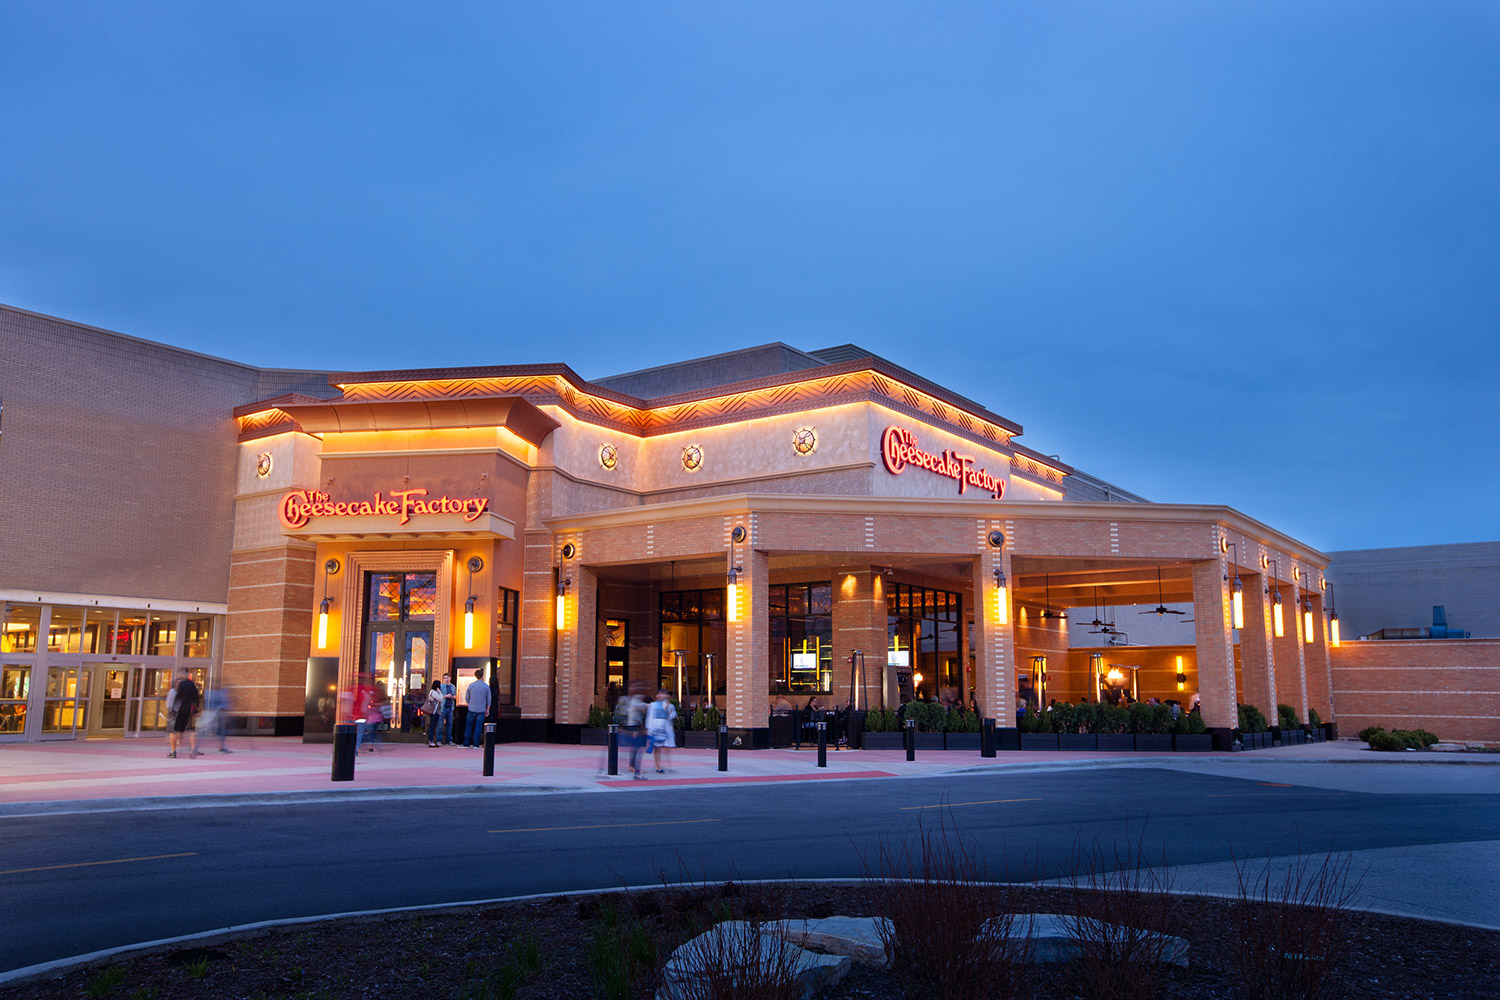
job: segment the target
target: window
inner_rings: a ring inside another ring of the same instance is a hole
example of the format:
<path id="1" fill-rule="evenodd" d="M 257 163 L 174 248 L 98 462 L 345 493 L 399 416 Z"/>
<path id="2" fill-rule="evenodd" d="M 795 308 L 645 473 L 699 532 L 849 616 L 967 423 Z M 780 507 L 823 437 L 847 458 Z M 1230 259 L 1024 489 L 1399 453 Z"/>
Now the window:
<path id="1" fill-rule="evenodd" d="M 711 675 L 713 695 L 723 695 L 727 690 L 724 667 L 725 634 L 724 607 L 725 593 L 723 589 L 664 591 L 660 596 L 660 654 L 659 685 L 685 703 L 704 697 Z"/>
<path id="2" fill-rule="evenodd" d="M 962 596 L 956 593 L 894 583 L 887 586 L 888 664 L 912 669 L 914 686 L 920 696 L 937 699 L 943 688 L 951 689 L 955 698 L 963 695 L 963 679 L 959 654 L 959 630 L 963 621 Z"/>
<path id="3" fill-rule="evenodd" d="M 211 656 L 213 623 L 213 619 L 209 617 L 198 618 L 188 617 L 185 624 L 183 653 L 185 657 L 204 658 Z"/>
<path id="4" fill-rule="evenodd" d="M 768 588 L 768 612 L 770 633 L 768 651 L 770 694 L 803 693 L 830 693 L 832 684 L 832 586 L 829 581 L 797 584 L 773 585 Z"/>
<path id="5" fill-rule="evenodd" d="M 497 705 L 514 705 L 516 694 L 516 655 L 519 614 L 519 592 L 502 587 L 498 590 L 496 632 L 496 668 L 494 674 L 495 700 Z"/>

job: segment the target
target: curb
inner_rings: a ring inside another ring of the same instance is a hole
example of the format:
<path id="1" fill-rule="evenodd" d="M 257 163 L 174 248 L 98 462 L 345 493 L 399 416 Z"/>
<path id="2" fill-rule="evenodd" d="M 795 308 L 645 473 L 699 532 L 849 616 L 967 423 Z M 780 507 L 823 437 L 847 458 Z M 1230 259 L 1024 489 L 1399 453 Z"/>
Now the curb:
<path id="1" fill-rule="evenodd" d="M 439 798 L 451 795 L 536 795 L 588 790 L 570 786 L 509 784 L 505 785 L 437 785 L 379 788 L 352 788 L 340 791 L 314 789 L 303 791 L 292 790 L 254 793 L 193 794 L 177 796 L 155 796 L 132 799 L 90 799 L 8 803 L 0 804 L 0 817 L 48 816 L 87 813 L 229 807 L 247 805 L 277 805 L 331 802 L 349 800 L 380 800 L 396 798 Z"/>

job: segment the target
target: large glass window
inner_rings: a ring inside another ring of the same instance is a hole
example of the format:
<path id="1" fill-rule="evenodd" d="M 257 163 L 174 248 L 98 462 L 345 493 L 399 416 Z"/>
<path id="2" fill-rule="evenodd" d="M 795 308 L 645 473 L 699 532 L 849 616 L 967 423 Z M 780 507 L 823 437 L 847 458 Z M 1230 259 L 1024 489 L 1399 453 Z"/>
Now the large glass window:
<path id="1" fill-rule="evenodd" d="M 664 591 L 660 596 L 660 659 L 659 684 L 685 704 L 697 703 L 707 695 L 711 678 L 713 695 L 723 695 L 727 690 L 724 666 L 725 634 L 724 589 Z"/>
<path id="2" fill-rule="evenodd" d="M 176 656 L 177 615 L 152 613 L 149 628 L 148 655 L 161 656 Z"/>
<path id="3" fill-rule="evenodd" d="M 148 612 L 120 611 L 115 632 L 115 646 L 112 652 L 122 655 L 138 656 L 147 654 L 147 635 L 150 616 Z"/>
<path id="4" fill-rule="evenodd" d="M 0 623 L 0 653 L 35 653 L 37 649 L 41 608 L 35 605 L 14 605 L 6 603 L 0 605 L 3 619 Z"/>
<path id="5" fill-rule="evenodd" d="M 78 653 L 82 651 L 83 608 L 53 606 L 48 632 L 47 648 L 49 652 L 64 653 Z"/>
<path id="6" fill-rule="evenodd" d="M 204 658 L 211 656 L 213 619 L 209 617 L 188 617 L 185 621 L 183 654 L 187 657 Z"/>
<path id="7" fill-rule="evenodd" d="M 498 590 L 496 632 L 496 667 L 494 677 L 497 705 L 515 705 L 515 672 L 519 608 L 519 592 L 502 587 Z"/>
<path id="8" fill-rule="evenodd" d="M 960 655 L 959 630 L 963 621 L 962 598 L 958 593 L 894 583 L 887 586 L 888 664 L 912 668 L 913 685 L 919 697 L 938 699 L 946 693 L 956 699 L 964 695 Z"/>
<path id="9" fill-rule="evenodd" d="M 768 647 L 770 690 L 772 694 L 803 693 L 827 693 L 831 691 L 832 671 L 832 587 L 829 581 L 769 586 L 768 612 L 770 633 Z"/>
<path id="10" fill-rule="evenodd" d="M 25 723 L 30 693 L 31 666 L 4 663 L 0 668 L 0 734 L 20 734 L 25 732 Z"/>
<path id="11" fill-rule="evenodd" d="M 86 712 L 88 704 L 90 674 L 77 668 L 59 667 L 50 667 L 47 672 L 47 683 L 44 702 L 42 733 L 70 733 L 77 729 L 86 729 Z"/>

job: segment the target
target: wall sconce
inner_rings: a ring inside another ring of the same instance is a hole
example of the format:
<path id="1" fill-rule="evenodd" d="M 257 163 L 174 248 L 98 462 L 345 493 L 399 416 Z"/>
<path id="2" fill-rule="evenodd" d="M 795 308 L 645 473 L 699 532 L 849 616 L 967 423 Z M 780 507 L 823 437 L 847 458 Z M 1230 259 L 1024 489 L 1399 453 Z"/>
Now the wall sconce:
<path id="1" fill-rule="evenodd" d="M 1185 690 L 1185 685 L 1186 677 L 1183 665 L 1183 657 L 1179 654 L 1176 658 L 1176 677 L 1177 691 L 1182 692 Z"/>
<path id="2" fill-rule="evenodd" d="M 558 632 L 562 632 L 566 627 L 566 593 L 571 584 L 571 578 L 564 578 L 558 582 L 556 601 L 556 627 Z"/>
<path id="3" fill-rule="evenodd" d="M 1008 584 L 1005 574 L 997 567 L 994 571 L 996 594 L 995 617 L 998 624 L 1003 626 L 1009 624 L 1009 613 Z"/>
<path id="4" fill-rule="evenodd" d="M 473 634 L 473 622 L 476 597 L 473 591 L 473 577 L 474 573 L 483 569 L 484 563 L 480 557 L 475 556 L 470 558 L 467 563 L 469 574 L 469 595 L 465 602 L 464 631 L 464 645 L 465 649 L 471 649 L 474 643 Z"/>
<path id="5" fill-rule="evenodd" d="M 324 595 L 320 604 L 318 628 L 318 649 L 326 649 L 327 643 L 328 613 L 332 602 L 328 594 L 328 579 L 330 575 L 337 575 L 340 571 L 341 565 L 337 559 L 330 558 L 325 563 Z"/>
<path id="6" fill-rule="evenodd" d="M 1279 567 L 1276 559 L 1271 559 L 1271 576 L 1266 589 L 1272 596 L 1273 633 L 1276 638 L 1282 638 L 1284 634 L 1284 626 L 1282 600 L 1277 581 Z"/>
<path id="7" fill-rule="evenodd" d="M 1329 587 L 1328 592 L 1331 607 L 1329 617 L 1329 640 L 1331 646 L 1336 647 L 1340 646 L 1340 631 L 1339 620 L 1334 601 L 1333 591 Z"/>
<path id="8" fill-rule="evenodd" d="M 1313 630 L 1313 612 L 1310 598 L 1303 598 L 1303 630 L 1305 643 L 1311 643 L 1314 641 Z"/>
<path id="9" fill-rule="evenodd" d="M 1243 629 L 1244 616 L 1243 607 L 1243 586 L 1238 569 L 1238 562 L 1237 543 L 1222 541 L 1221 547 L 1233 550 L 1232 560 L 1235 564 L 1235 573 L 1232 597 L 1232 627 L 1236 629 Z M 1223 578 L 1228 579 L 1227 570 Z"/>

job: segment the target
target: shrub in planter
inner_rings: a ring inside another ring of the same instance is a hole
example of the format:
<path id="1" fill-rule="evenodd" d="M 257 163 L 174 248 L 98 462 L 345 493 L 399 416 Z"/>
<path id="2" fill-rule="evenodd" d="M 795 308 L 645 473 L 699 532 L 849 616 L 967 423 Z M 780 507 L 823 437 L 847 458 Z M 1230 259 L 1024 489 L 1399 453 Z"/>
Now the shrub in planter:
<path id="1" fill-rule="evenodd" d="M 691 722 L 691 730 L 716 732 L 720 723 L 720 714 L 716 706 L 711 706 L 705 709 L 701 707 L 693 712 Z"/>
<path id="2" fill-rule="evenodd" d="M 1372 750 L 1387 752 L 1398 751 L 1403 751 L 1407 749 L 1407 743 L 1399 737 L 1383 730 L 1378 730 L 1370 736 L 1368 742 Z"/>
<path id="3" fill-rule="evenodd" d="M 1279 726 L 1284 730 L 1300 728 L 1301 723 L 1298 718 L 1296 710 L 1291 706 L 1284 704 L 1278 704 L 1277 709 Z"/>
<path id="4" fill-rule="evenodd" d="M 606 729 L 612 721 L 612 715 L 606 707 L 594 705 L 589 708 L 587 727 L 593 729 Z"/>
<path id="5" fill-rule="evenodd" d="M 1076 715 L 1073 705 L 1063 703 L 1055 706 L 1047 715 L 1052 731 L 1059 733 L 1076 733 Z"/>
<path id="6" fill-rule="evenodd" d="M 915 720 L 918 731 L 936 733 L 942 732 L 947 711 L 940 705 L 932 702 L 913 701 L 906 706 L 905 719 Z"/>
<path id="7" fill-rule="evenodd" d="M 1200 713 L 1192 712 L 1182 712 L 1172 725 L 1172 732 L 1177 735 L 1199 735 L 1206 734 L 1207 729 Z"/>
<path id="8" fill-rule="evenodd" d="M 877 732 L 881 733 L 894 732 L 899 729 L 895 712 L 888 708 L 870 710 L 866 715 L 864 728 L 865 732 Z"/>
<path id="9" fill-rule="evenodd" d="M 1244 733 L 1260 733 L 1268 730 L 1268 725 L 1265 717 L 1257 707 L 1250 705 L 1238 705 L 1239 719 L 1239 729 Z"/>
<path id="10" fill-rule="evenodd" d="M 1308 708 L 1308 720 L 1310 725 L 1315 728 L 1321 727 L 1323 723 L 1315 708 Z"/>
<path id="11" fill-rule="evenodd" d="M 1118 734 L 1128 732 L 1129 714 L 1123 706 L 1100 704 L 1097 709 L 1098 726 L 1097 731 L 1099 735 Z"/>
<path id="12" fill-rule="evenodd" d="M 1085 734 L 1097 734 L 1099 721 L 1099 710 L 1102 706 L 1086 702 L 1076 706 L 1074 710 L 1074 717 L 1078 732 Z"/>
<path id="13" fill-rule="evenodd" d="M 1168 735 L 1172 732 L 1173 724 L 1172 711 L 1170 707 L 1166 705 L 1149 706 L 1148 721 L 1149 726 L 1147 733 L 1158 735 Z"/>
<path id="14" fill-rule="evenodd" d="M 1126 708 L 1127 718 L 1127 731 L 1133 734 L 1149 732 L 1151 706 L 1141 702 L 1134 702 Z"/>
<path id="15" fill-rule="evenodd" d="M 979 734 L 981 727 L 981 720 L 977 714 L 963 709 L 955 709 L 947 714 L 945 721 L 945 732 L 951 734 Z"/>

